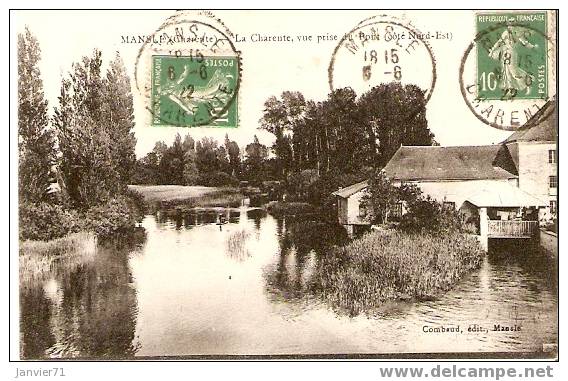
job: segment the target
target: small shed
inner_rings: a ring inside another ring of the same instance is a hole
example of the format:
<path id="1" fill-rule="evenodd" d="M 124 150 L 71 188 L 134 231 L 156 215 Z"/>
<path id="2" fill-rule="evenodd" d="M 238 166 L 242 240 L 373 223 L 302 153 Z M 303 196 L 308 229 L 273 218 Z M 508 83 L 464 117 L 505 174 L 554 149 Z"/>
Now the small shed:
<path id="1" fill-rule="evenodd" d="M 349 234 L 353 234 L 356 226 L 368 226 L 370 223 L 368 218 L 366 209 L 361 205 L 361 201 L 369 182 L 366 180 L 341 189 L 331 194 L 337 197 L 337 208 L 338 222 L 347 228 Z"/>

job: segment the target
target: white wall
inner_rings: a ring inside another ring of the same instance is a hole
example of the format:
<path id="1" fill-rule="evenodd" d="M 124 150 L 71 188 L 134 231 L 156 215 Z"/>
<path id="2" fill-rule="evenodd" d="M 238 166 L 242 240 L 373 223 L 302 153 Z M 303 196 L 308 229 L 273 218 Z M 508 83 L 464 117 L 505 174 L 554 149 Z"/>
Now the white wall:
<path id="1" fill-rule="evenodd" d="M 459 209 L 467 198 L 485 189 L 490 189 L 496 183 L 508 183 L 516 185 L 509 180 L 505 179 L 501 180 L 483 180 L 431 181 L 411 182 L 418 186 L 426 196 L 428 195 L 439 202 L 454 202 L 456 209 Z M 368 224 L 368 219 L 359 217 L 359 205 L 365 190 L 363 190 L 354 194 L 347 199 L 347 209 L 346 214 L 340 214 L 340 223 L 345 224 L 353 224 L 355 225 Z M 400 182 L 394 182 L 395 185 L 400 186 Z M 548 188 L 548 177 L 546 177 L 547 185 Z M 341 212 L 345 212 L 340 209 Z"/>
<path id="2" fill-rule="evenodd" d="M 552 143 L 532 142 L 514 143 L 518 145 L 519 175 L 519 188 L 526 192 L 531 194 L 545 201 L 553 200 L 557 200 L 557 189 L 549 189 L 549 176 L 557 176 L 557 163 L 549 163 L 549 156 L 548 151 L 556 148 L 556 144 Z"/>
<path id="3" fill-rule="evenodd" d="M 444 181 L 429 181 L 413 182 L 420 187 L 424 194 L 429 195 L 436 200 L 440 202 L 454 202 L 457 209 L 459 209 L 467 198 L 485 189 L 490 189 L 492 184 L 496 182 L 510 182 L 506 180 L 474 180 Z"/>
<path id="4" fill-rule="evenodd" d="M 362 198 L 365 192 L 365 188 L 364 190 L 359 191 L 348 198 L 348 211 L 347 216 L 348 224 L 361 225 L 365 225 L 369 224 L 368 218 L 361 218 L 359 215 L 359 206 Z"/>

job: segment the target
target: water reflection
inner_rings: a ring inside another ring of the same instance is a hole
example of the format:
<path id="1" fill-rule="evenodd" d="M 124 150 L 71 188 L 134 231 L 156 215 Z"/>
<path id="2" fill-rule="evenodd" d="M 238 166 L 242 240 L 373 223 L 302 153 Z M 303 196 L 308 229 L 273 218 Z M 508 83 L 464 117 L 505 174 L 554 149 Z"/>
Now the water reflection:
<path id="1" fill-rule="evenodd" d="M 204 209 L 190 212 L 184 211 L 180 209 L 162 210 L 157 211 L 155 215 L 158 222 L 164 226 L 171 226 L 177 229 L 186 228 L 186 229 L 201 225 L 212 224 L 222 225 L 228 223 L 237 223 L 240 218 L 240 210 L 223 208 L 218 208 L 214 209 Z"/>
<path id="2" fill-rule="evenodd" d="M 121 358 L 130 357 L 135 354 L 139 346 L 134 337 L 137 311 L 136 294 L 128 262 L 130 248 L 117 246 L 98 247 L 95 260 L 80 264 L 69 264 L 68 268 L 57 267 L 41 282 L 31 282 L 21 285 L 20 301 L 21 315 L 21 358 L 57 358 L 76 357 Z"/>
<path id="3" fill-rule="evenodd" d="M 429 352 L 528 351 L 542 350 L 542 343 L 555 343 L 558 324 L 556 319 L 557 291 L 549 262 L 519 257 L 515 248 L 503 248 L 502 254 L 487 257 L 481 269 L 465 279 L 453 290 L 436 299 L 417 303 L 391 302 L 366 315 L 351 317 L 333 310 L 315 297 L 312 288 L 320 257 L 330 249 L 330 243 L 341 243 L 345 237 L 339 232 L 318 222 L 299 219 L 274 219 L 262 209 L 205 210 L 193 213 L 178 211 L 161 211 L 144 219 L 146 238 L 142 245 L 112 244 L 99 246 L 94 260 L 77 263 L 58 264 L 44 279 L 23 281 L 20 289 L 22 358 L 70 357 L 123 358 L 147 356 L 227 354 L 305 354 Z M 524 328 L 518 332 L 489 332 L 440 335 L 424 332 L 423 326 L 459 325 L 466 330 L 472 323 L 491 329 L 495 324 L 510 325 L 517 323 Z"/>
<path id="4" fill-rule="evenodd" d="M 306 296 L 310 293 L 312 278 L 317 261 L 317 241 L 312 241 L 310 245 L 300 238 L 300 231 L 302 227 L 307 228 L 301 232 L 306 236 L 310 236 L 309 229 L 302 220 L 285 219 L 280 219 L 276 221 L 276 232 L 278 236 L 279 245 L 278 260 L 273 264 L 264 268 L 264 276 L 266 280 L 266 288 L 268 293 L 277 298 L 282 298 L 286 300 L 298 299 Z"/>

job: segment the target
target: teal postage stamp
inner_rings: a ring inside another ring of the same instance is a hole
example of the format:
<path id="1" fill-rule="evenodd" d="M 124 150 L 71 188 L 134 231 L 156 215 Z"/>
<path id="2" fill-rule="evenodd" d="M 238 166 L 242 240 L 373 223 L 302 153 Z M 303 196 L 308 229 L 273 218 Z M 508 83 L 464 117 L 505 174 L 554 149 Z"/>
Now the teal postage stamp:
<path id="1" fill-rule="evenodd" d="M 547 12 L 537 12 L 481 13 L 476 15 L 476 24 L 478 36 L 477 43 L 477 98 L 491 100 L 522 99 L 545 99 L 548 95 L 547 28 Z"/>
<path id="2" fill-rule="evenodd" d="M 202 126 L 221 127 L 237 127 L 238 117 L 238 107 L 237 100 L 239 72 L 238 57 L 229 57 L 177 56 L 152 56 L 152 90 L 151 94 L 152 104 L 152 125 L 161 126 L 194 127 Z"/>

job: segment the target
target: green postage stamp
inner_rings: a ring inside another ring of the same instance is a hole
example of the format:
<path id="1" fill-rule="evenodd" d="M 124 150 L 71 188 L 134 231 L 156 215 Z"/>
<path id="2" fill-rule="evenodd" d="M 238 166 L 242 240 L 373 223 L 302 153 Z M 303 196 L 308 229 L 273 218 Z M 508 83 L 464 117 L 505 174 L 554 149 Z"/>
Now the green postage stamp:
<path id="1" fill-rule="evenodd" d="M 484 13 L 476 15 L 477 39 L 477 64 L 478 98 L 490 100 L 523 99 L 543 99 L 548 97 L 547 29 L 547 12 L 512 12 L 510 13 Z"/>
<path id="2" fill-rule="evenodd" d="M 152 90 L 151 94 L 152 104 L 152 125 L 164 126 L 193 127 L 202 126 L 237 127 L 238 109 L 237 100 L 239 68 L 238 57 L 168 56 L 152 56 Z"/>

